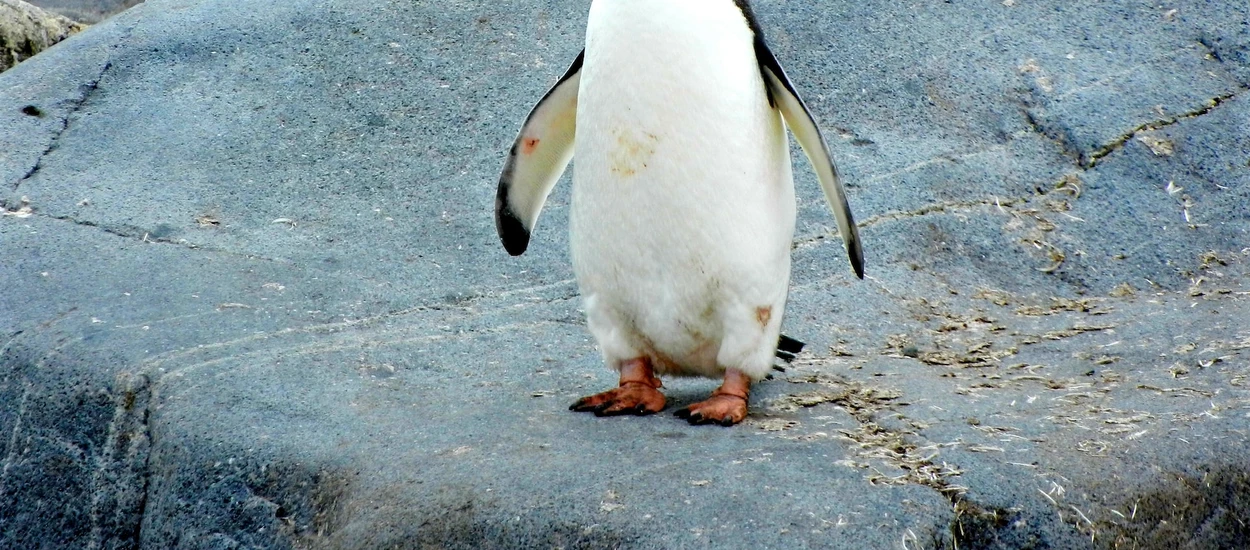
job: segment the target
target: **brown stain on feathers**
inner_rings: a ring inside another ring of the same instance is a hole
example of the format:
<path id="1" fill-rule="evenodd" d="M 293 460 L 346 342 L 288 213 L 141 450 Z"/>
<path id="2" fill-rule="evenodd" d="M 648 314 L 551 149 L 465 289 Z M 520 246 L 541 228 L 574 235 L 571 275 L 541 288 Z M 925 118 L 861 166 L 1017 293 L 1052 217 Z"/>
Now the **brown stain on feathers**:
<path id="1" fill-rule="evenodd" d="M 611 172 L 626 177 L 634 176 L 641 170 L 647 168 L 647 163 L 655 152 L 655 143 L 660 140 L 656 134 L 648 132 L 643 132 L 641 138 L 629 130 L 622 129 L 617 132 L 617 145 L 611 155 Z"/>
<path id="2" fill-rule="evenodd" d="M 772 306 L 762 306 L 757 308 L 756 309 L 756 318 L 761 327 L 766 327 L 771 319 L 772 311 Z"/>

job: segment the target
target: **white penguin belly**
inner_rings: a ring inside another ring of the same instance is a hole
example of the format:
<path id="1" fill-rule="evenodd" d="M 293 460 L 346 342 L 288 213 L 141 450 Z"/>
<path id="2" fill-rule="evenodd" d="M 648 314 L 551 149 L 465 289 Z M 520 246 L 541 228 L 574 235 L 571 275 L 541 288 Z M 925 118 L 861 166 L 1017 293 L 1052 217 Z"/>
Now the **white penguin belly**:
<path id="1" fill-rule="evenodd" d="M 641 356 L 651 357 L 658 373 L 721 376 L 726 368 L 736 368 L 757 379 L 768 374 L 787 293 L 795 210 L 788 144 L 780 114 L 770 105 L 754 54 L 751 30 L 732 0 L 595 0 L 590 9 L 584 65 L 578 97 L 571 218 L 572 263 L 584 298 L 590 328 L 610 365 Z"/>

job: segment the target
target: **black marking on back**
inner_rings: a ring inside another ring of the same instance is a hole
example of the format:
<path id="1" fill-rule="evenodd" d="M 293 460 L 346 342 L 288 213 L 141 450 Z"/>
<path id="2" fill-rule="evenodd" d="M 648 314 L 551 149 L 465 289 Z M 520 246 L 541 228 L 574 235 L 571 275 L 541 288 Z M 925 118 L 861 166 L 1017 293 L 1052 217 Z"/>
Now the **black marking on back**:
<path id="1" fill-rule="evenodd" d="M 768 46 L 762 29 L 749 4 L 748 0 L 733 0 L 742 13 L 754 37 L 753 44 L 756 57 L 770 106 L 776 107 L 776 103 L 765 72 L 766 68 L 779 77 L 784 87 L 793 95 L 798 96 Z"/>
<path id="2" fill-rule="evenodd" d="M 758 40 L 762 35 L 758 21 L 754 15 L 750 6 L 748 0 L 734 0 L 737 6 L 743 14 L 750 28 Z"/>

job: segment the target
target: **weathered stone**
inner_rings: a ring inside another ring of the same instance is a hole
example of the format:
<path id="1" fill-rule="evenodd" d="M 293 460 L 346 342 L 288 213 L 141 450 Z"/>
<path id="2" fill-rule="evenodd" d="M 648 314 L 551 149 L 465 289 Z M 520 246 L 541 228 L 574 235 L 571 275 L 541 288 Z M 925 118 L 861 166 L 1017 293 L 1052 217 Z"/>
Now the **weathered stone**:
<path id="1" fill-rule="evenodd" d="M 62 16 L 50 13 L 21 0 L 0 0 L 0 71 L 6 70 L 78 32 L 82 31 L 86 26 Z"/>
<path id="2" fill-rule="evenodd" d="M 1244 2 L 1182 2 L 1171 7 L 1033 0 L 977 2 L 753 2 L 779 57 L 825 128 L 862 227 L 869 278 L 854 280 L 814 176 L 796 153 L 799 226 L 785 332 L 810 344 L 784 371 L 753 389 L 752 415 L 738 428 L 692 427 L 670 415 L 601 419 L 564 410 L 575 398 L 613 383 L 585 329 L 567 259 L 567 181 L 556 187 L 526 256 L 509 258 L 498 243 L 491 216 L 496 177 L 522 117 L 581 47 L 586 2 L 151 0 L 0 74 L 0 548 L 476 548 L 480 547 L 1248 548 L 1246 483 L 1250 452 L 1250 149 Z M 702 397 L 714 381 L 665 381 L 674 409 Z"/>

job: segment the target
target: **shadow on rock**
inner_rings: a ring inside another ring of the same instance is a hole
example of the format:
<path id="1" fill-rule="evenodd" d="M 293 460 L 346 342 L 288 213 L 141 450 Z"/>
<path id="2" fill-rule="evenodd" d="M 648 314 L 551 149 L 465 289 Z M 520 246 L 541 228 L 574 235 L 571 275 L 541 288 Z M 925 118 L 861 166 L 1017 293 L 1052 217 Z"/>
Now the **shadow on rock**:
<path id="1" fill-rule="evenodd" d="M 1250 469 L 1245 465 L 1217 465 L 1199 469 L 1201 475 L 1167 473 L 1157 483 L 1159 488 L 1141 493 L 1122 503 L 1110 520 L 1100 522 L 1099 536 L 1108 532 L 1113 536 L 1103 537 L 1102 547 L 1120 549 L 1227 549 L 1250 548 Z"/>

